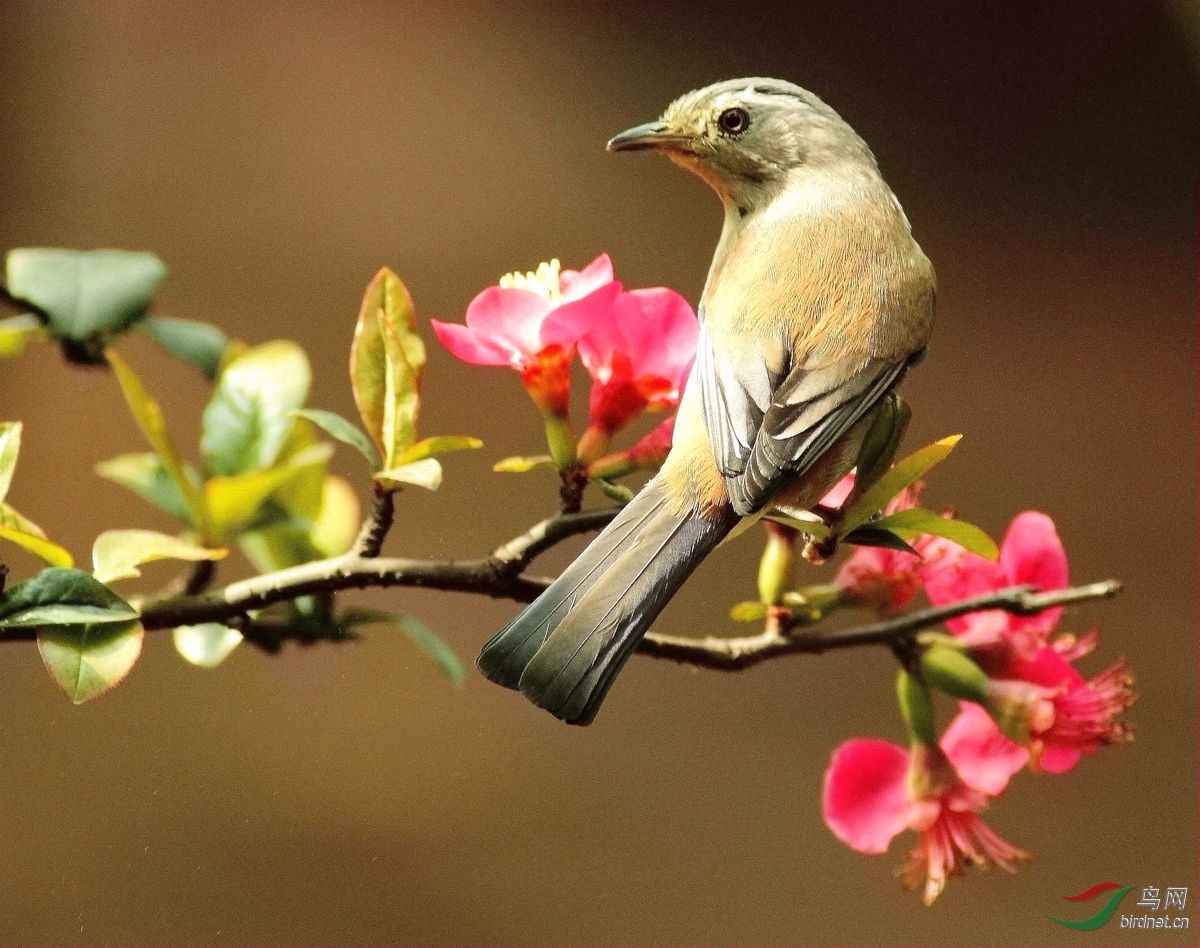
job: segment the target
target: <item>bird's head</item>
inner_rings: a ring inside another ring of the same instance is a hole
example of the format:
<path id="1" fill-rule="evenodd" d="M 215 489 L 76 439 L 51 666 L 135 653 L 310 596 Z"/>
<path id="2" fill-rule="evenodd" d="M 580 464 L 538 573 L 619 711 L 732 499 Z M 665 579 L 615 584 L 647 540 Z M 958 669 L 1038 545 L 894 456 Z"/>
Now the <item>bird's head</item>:
<path id="1" fill-rule="evenodd" d="M 745 214 L 768 202 L 793 176 L 812 170 L 837 166 L 876 168 L 873 157 L 863 140 L 828 106 L 815 95 L 791 83 L 765 78 L 748 78 L 721 82 L 683 95 L 670 104 L 659 119 L 624 131 L 607 142 L 609 152 L 656 149 L 707 181 L 728 204 L 735 205 Z"/>

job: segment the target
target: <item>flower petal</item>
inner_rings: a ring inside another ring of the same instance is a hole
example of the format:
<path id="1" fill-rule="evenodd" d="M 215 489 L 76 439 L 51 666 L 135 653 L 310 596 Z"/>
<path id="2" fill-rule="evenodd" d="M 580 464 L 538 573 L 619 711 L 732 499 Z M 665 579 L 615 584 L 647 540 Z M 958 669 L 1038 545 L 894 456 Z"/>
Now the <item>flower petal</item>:
<path id="1" fill-rule="evenodd" d="M 667 288 L 650 288 L 625 292 L 616 303 L 614 315 L 621 328 L 626 353 L 630 359 L 633 376 L 638 377 L 652 375 L 664 378 L 671 382 L 676 391 L 676 399 L 695 357 L 698 332 L 698 323 L 692 308 L 681 295 Z"/>
<path id="2" fill-rule="evenodd" d="M 1065 550 L 1050 517 L 1038 511 L 1025 511 L 1014 518 L 1002 543 L 999 561 L 1009 583 L 1015 585 L 1032 585 L 1041 590 L 1065 589 L 1068 584 L 1068 563 Z M 1011 626 L 1015 629 L 1027 627 L 1043 631 L 1052 629 L 1062 614 L 1062 608 L 1053 608 L 1031 617 L 1015 618 Z"/>
<path id="3" fill-rule="evenodd" d="M 935 538 L 921 548 L 924 559 L 919 571 L 929 601 L 935 606 L 942 605 L 994 591 L 1008 585 L 1007 578 L 1001 566 L 965 550 L 957 544 L 943 538 Z M 947 626 L 955 632 L 968 631 L 974 618 L 987 613 L 977 613 L 972 616 L 961 617 L 947 621 Z"/>
<path id="4" fill-rule="evenodd" d="M 1050 645 L 1041 648 L 1030 657 L 1013 661 L 1005 676 L 1025 681 L 1048 688 L 1057 688 L 1084 683 L 1084 679 L 1065 657 Z"/>
<path id="5" fill-rule="evenodd" d="M 849 473 L 842 477 L 822 498 L 820 502 L 824 506 L 836 509 L 841 507 L 849 495 L 855 484 L 856 480 L 854 473 Z"/>
<path id="6" fill-rule="evenodd" d="M 960 712 L 950 724 L 939 743 L 961 778 L 970 788 L 994 797 L 1004 790 L 1010 778 L 1029 761 L 1029 753 L 1025 748 L 1009 740 L 980 705 L 969 702 L 961 702 Z"/>
<path id="7" fill-rule="evenodd" d="M 447 323 L 434 319 L 429 322 L 435 334 L 443 346 L 454 355 L 465 362 L 482 365 L 510 365 L 512 351 L 478 334 L 468 327 L 458 324 Z"/>
<path id="8" fill-rule="evenodd" d="M 611 259 L 606 253 L 602 253 L 591 263 L 581 271 L 566 270 L 561 272 L 559 279 L 560 291 L 564 300 L 572 301 L 583 297 L 604 285 L 613 282 L 614 274 Z"/>
<path id="9" fill-rule="evenodd" d="M 903 748 L 885 741 L 873 739 L 854 739 L 843 744 L 833 754 L 825 776 L 823 796 L 823 813 L 825 821 L 834 834 L 852 848 L 865 853 L 883 853 L 897 834 L 906 828 L 909 805 L 906 783 L 909 756 Z"/>
<path id="10" fill-rule="evenodd" d="M 581 298 L 562 303 L 547 315 L 539 330 L 539 339 L 542 346 L 555 344 L 567 347 L 581 343 L 583 337 L 591 332 L 603 331 L 612 324 L 611 307 L 622 291 L 620 283 L 609 283 Z"/>
<path id="11" fill-rule="evenodd" d="M 1056 774 L 1068 772 L 1076 766 L 1082 757 L 1083 751 L 1081 747 L 1066 744 L 1052 743 L 1047 743 L 1037 759 L 1037 768 L 1042 771 Z"/>
<path id="12" fill-rule="evenodd" d="M 544 321 L 555 307 L 545 296 L 522 288 L 490 286 L 477 295 L 469 304 L 466 315 L 466 323 L 476 334 L 523 356 L 532 356 L 541 349 L 540 332 Z"/>

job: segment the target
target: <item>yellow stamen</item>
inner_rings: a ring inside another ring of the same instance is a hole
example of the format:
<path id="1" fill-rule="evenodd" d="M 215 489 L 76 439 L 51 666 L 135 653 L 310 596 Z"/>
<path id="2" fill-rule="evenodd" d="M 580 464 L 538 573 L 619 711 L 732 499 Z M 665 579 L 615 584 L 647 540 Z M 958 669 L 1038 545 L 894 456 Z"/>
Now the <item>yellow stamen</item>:
<path id="1" fill-rule="evenodd" d="M 540 263 L 535 272 L 509 272 L 499 279 L 499 287 L 524 289 L 543 296 L 552 301 L 559 301 L 562 297 L 560 285 L 560 260 L 555 259 Z"/>

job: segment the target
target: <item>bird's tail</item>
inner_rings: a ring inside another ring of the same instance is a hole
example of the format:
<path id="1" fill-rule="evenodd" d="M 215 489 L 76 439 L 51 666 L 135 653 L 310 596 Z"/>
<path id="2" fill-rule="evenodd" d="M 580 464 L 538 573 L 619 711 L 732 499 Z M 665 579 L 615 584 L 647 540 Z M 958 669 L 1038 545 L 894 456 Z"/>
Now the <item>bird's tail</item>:
<path id="1" fill-rule="evenodd" d="M 671 511 L 661 478 L 653 479 L 545 592 L 487 643 L 476 662 L 486 677 L 500 684 L 521 690 L 531 701 L 570 723 L 590 724 L 618 671 L 665 605 L 699 563 L 731 530 L 739 519 L 727 506 L 713 517 Z"/>

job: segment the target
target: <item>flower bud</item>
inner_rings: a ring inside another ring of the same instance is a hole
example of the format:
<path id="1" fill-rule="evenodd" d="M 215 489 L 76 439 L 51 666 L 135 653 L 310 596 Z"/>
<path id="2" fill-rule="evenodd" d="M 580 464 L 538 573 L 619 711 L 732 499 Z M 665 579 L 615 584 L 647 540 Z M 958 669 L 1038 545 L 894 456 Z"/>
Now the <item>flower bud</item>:
<path id="1" fill-rule="evenodd" d="M 921 653 L 920 662 L 921 674 L 929 685 L 951 696 L 987 705 L 989 693 L 989 680 L 986 674 L 960 649 L 952 645 L 937 643 L 927 648 Z"/>

